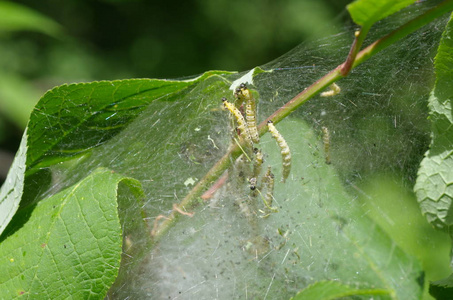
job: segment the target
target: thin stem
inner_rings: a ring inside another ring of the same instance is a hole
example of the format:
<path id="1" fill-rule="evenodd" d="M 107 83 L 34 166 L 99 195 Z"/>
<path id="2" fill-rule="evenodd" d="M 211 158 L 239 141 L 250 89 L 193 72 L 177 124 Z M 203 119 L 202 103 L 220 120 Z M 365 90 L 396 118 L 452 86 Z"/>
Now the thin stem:
<path id="1" fill-rule="evenodd" d="M 231 165 L 231 161 L 233 161 L 240 156 L 241 152 L 239 146 L 235 143 L 229 150 L 208 172 L 194 187 L 185 197 L 177 207 L 184 210 L 189 210 L 195 207 L 199 198 L 205 190 L 211 186 L 224 172 Z M 169 216 L 158 226 L 154 233 L 153 237 L 155 242 L 160 239 L 163 234 L 167 232 L 170 227 L 175 221 L 179 216 L 179 214 L 173 210 Z"/>
<path id="2" fill-rule="evenodd" d="M 355 38 L 347 58 L 341 69 L 341 74 L 343 77 L 347 76 L 352 68 L 353 64 L 367 34 L 370 28 L 369 26 L 367 27 L 361 27 L 363 28 L 359 31 L 355 31 Z"/>
<path id="3" fill-rule="evenodd" d="M 328 86 L 342 77 L 340 71 L 342 64 L 336 68 L 317 81 L 297 95 L 283 106 L 276 111 L 274 113 L 261 123 L 259 124 L 258 129 L 260 136 L 267 132 L 267 124 L 270 119 L 274 123 L 278 123 L 292 112 L 298 107 L 310 99 L 317 94 L 326 87 Z"/>
<path id="4" fill-rule="evenodd" d="M 267 121 L 271 120 L 275 123 L 279 122 L 304 103 L 334 82 L 345 76 L 343 74 L 345 70 L 353 69 L 377 53 L 437 18 L 453 9 L 453 0 L 446 0 L 437 6 L 403 25 L 384 37 L 379 39 L 355 55 L 350 53 L 346 61 L 334 69 L 297 95 L 283 106 L 276 111 L 258 126 L 258 131 L 260 136 L 264 135 L 268 130 Z M 186 196 L 176 208 L 184 210 L 191 209 L 197 205 L 197 201 L 204 191 L 218 179 L 236 158 L 240 156 L 241 152 L 238 145 L 232 145 L 228 151 L 208 172 L 203 179 L 199 181 L 191 191 Z M 175 222 L 179 216 L 177 212 L 173 211 L 168 218 L 159 225 L 154 235 L 154 242 L 157 242 L 168 230 Z M 356 51 L 361 45 L 360 39 L 356 37 L 355 45 L 352 46 L 351 51 Z M 355 57 L 352 62 L 348 61 Z M 365 31 L 363 37 L 367 34 Z M 348 64 L 351 64 L 350 69 Z"/>

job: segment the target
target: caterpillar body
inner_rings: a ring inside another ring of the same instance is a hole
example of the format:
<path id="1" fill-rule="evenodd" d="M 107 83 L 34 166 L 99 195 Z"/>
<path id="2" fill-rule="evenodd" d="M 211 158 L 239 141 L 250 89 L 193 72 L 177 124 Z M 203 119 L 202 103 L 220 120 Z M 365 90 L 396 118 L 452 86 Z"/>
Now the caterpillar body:
<path id="1" fill-rule="evenodd" d="M 273 196 L 274 190 L 274 175 L 271 171 L 271 167 L 269 166 L 266 173 L 264 177 L 264 179 L 266 183 L 266 194 L 264 198 L 265 202 L 265 206 L 269 209 L 272 209 L 272 206 L 274 195 Z"/>
<path id="2" fill-rule="evenodd" d="M 253 171 L 253 175 L 254 177 L 258 177 L 259 176 L 261 172 L 262 166 L 264 160 L 262 152 L 259 149 L 255 148 L 254 150 L 255 158 L 254 156 Z"/>
<path id="3" fill-rule="evenodd" d="M 285 182 L 289 175 L 291 168 L 291 156 L 290 149 L 287 143 L 283 137 L 278 131 L 271 120 L 269 120 L 268 123 L 268 127 L 269 131 L 274 139 L 276 140 L 280 148 L 282 157 L 282 181 Z"/>
<path id="4" fill-rule="evenodd" d="M 241 84 L 235 91 L 235 95 L 241 102 L 245 102 L 246 107 L 245 114 L 245 118 L 251 139 L 253 143 L 259 143 L 259 136 L 256 124 L 256 102 L 253 96 L 250 91 L 245 84 Z"/>
<path id="5" fill-rule="evenodd" d="M 250 137 L 250 134 L 246 125 L 245 119 L 241 113 L 232 103 L 228 102 L 225 96 L 222 100 L 224 105 L 235 118 L 237 123 L 239 132 L 242 137 L 247 141 L 249 145 L 252 145 L 252 141 Z"/>
<path id="6" fill-rule="evenodd" d="M 324 150 L 325 156 L 325 160 L 326 164 L 330 164 L 331 163 L 330 154 L 330 135 L 329 131 L 327 127 L 322 127 L 323 138 Z"/>
<path id="7" fill-rule="evenodd" d="M 336 95 L 340 93 L 341 92 L 341 88 L 335 83 L 333 83 L 329 86 L 330 88 L 330 90 L 323 92 L 319 95 L 322 97 L 331 97 Z"/>

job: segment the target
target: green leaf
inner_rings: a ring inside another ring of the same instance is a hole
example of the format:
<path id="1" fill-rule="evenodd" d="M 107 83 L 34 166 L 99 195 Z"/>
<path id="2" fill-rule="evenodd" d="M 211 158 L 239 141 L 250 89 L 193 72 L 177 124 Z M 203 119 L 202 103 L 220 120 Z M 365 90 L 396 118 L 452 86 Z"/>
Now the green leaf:
<path id="1" fill-rule="evenodd" d="M 26 189 L 22 198 L 23 207 L 3 235 L 2 248 L 10 254 L 13 247 L 9 245 L 12 237 L 19 239 L 28 235 L 39 226 L 46 227 L 40 223 L 49 219 L 46 212 L 52 212 L 54 203 L 60 203 L 68 191 L 91 179 L 91 176 L 85 177 L 99 166 L 108 166 L 117 171 L 123 170 L 148 183 L 155 192 L 159 194 L 160 188 L 153 183 L 159 177 L 149 177 L 150 155 L 159 157 L 162 163 L 169 157 L 176 158 L 178 151 L 183 159 L 172 165 L 179 174 L 196 179 L 195 172 L 206 172 L 206 166 L 201 165 L 206 158 L 213 159 L 203 153 L 199 153 L 195 139 L 175 141 L 173 134 L 189 128 L 191 133 L 200 132 L 204 144 L 212 145 L 213 140 L 206 139 L 205 130 L 211 128 L 207 122 L 200 123 L 196 116 L 207 113 L 227 118 L 224 113 L 218 109 L 221 105 L 220 96 L 228 93 L 228 86 L 224 77 L 220 76 L 229 73 L 212 71 L 192 80 L 181 81 L 149 80 L 131 80 L 111 82 L 100 82 L 59 87 L 47 93 L 36 107 L 31 117 L 27 134 L 23 136 L 31 142 L 21 148 L 28 149 L 26 164 L 23 158 L 19 163 L 23 171 L 27 167 L 31 170 L 24 179 L 22 175 L 13 187 L 19 187 L 19 191 L 23 190 L 19 184 L 38 185 L 38 191 Z M 90 184 L 90 188 L 77 190 L 77 199 L 91 196 L 92 192 L 103 193 L 103 187 L 108 188 L 107 183 L 100 186 Z M 134 248 L 149 237 L 149 230 L 146 234 L 142 233 L 138 242 L 134 236 L 137 232 L 129 233 L 125 241 L 133 241 Z M 52 185 L 41 185 L 42 170 L 52 173 Z M 60 217 L 62 223 L 77 221 L 67 213 Z M 52 258 L 58 263 L 67 263 L 64 255 Z M 14 293 L 28 292 L 32 287 L 19 287 Z M 204 168 L 186 168 L 187 161 Z M 90 209 L 90 203 L 80 203 L 80 209 Z M 135 214 L 134 219 L 121 217 L 136 222 L 144 215 Z M 73 242 L 85 243 L 80 236 L 74 236 Z M 104 275 L 98 272 L 90 277 L 99 280 Z M 211 103 L 211 98 L 198 97 L 203 94 L 211 95 L 215 101 Z M 13 259 L 17 262 L 18 258 L 8 255 L 7 264 Z M 104 236 L 117 235 L 114 231 L 109 232 L 105 231 Z M 173 179 L 174 173 L 165 171 L 165 175 Z M 11 238 L 10 234 L 20 226 L 25 230 L 17 230 Z M 122 214 L 130 214 L 130 209 L 124 208 Z M 43 191 L 48 195 L 56 194 L 44 200 Z M 16 278 L 12 271 L 4 276 Z M 143 155 L 144 161 L 138 160 L 136 154 Z M 187 100 L 194 96 L 193 107 Z M 134 253 L 134 260 L 140 257 L 141 253 Z M 78 286 L 75 290 L 84 291 L 84 286 Z M 31 212 L 32 218 L 21 218 Z M 75 278 L 80 284 L 86 278 Z M 145 120 L 150 117 L 157 118 L 149 122 Z M 130 231 L 128 221 L 124 228 Z M 21 196 L 13 195 L 17 202 Z M 92 241 L 88 241 L 89 245 L 97 245 Z M 98 161 L 97 165 L 92 164 L 94 159 Z M 52 209 L 37 209 L 52 206 Z M 161 168 L 155 175 L 162 174 Z M 104 289 L 110 282 L 105 281 Z M 159 163 L 150 165 L 159 167 Z M 65 188 L 63 192 L 54 194 Z M 109 265 L 116 266 L 109 261 Z M 126 266 L 133 266 L 135 262 Z"/>
<path id="2" fill-rule="evenodd" d="M 25 131 L 23 135 L 21 143 L 12 165 L 8 173 L 7 179 L 0 189 L 0 236 L 13 217 L 17 210 L 23 194 L 24 186 L 25 168 L 27 144 L 27 131 Z"/>
<path id="3" fill-rule="evenodd" d="M 433 282 L 430 283 L 429 291 L 432 296 L 436 298 L 434 299 L 441 300 L 446 300 L 450 299 L 453 294 L 453 274 L 447 278 Z"/>
<path id="4" fill-rule="evenodd" d="M 30 176 L 46 167 L 78 157 L 89 154 L 92 149 L 101 145 L 119 133 L 130 123 L 141 114 L 152 101 L 166 103 L 178 100 L 178 93 L 186 93 L 190 91 L 190 87 L 219 74 L 231 74 L 231 72 L 217 71 L 210 71 L 192 79 L 180 81 L 140 79 L 107 82 L 109 81 L 65 85 L 52 89 L 43 96 L 33 111 L 15 163 L 11 169 L 5 185 L 0 189 L 0 234 L 1 234 L 19 206 L 24 188 L 24 170 L 27 174 L 29 186 L 37 185 L 31 192 L 27 193 L 29 202 L 33 200 L 46 184 L 45 179 L 40 173 L 34 177 Z M 75 183 L 74 179 L 69 185 Z"/>
<path id="5" fill-rule="evenodd" d="M 418 173 L 417 181 L 414 189 L 422 211 L 432 225 L 437 228 L 451 233 L 451 229 L 453 224 L 453 159 L 452 155 L 453 151 L 453 118 L 452 114 L 453 90 L 453 20 L 451 17 L 442 36 L 435 60 L 436 83 L 429 99 L 430 118 L 432 127 L 432 138 L 430 149 L 426 152 L 425 157 L 421 163 Z M 451 295 L 452 288 L 453 284 L 452 275 L 450 277 L 430 284 L 430 293 L 438 299 L 448 299 Z"/>
<path id="6" fill-rule="evenodd" d="M 25 30 L 37 31 L 56 37 L 62 34 L 62 30 L 59 24 L 45 16 L 37 12 L 22 5 L 8 1 L 0 1 L 0 33 L 5 32 Z"/>
<path id="7" fill-rule="evenodd" d="M 300 292 L 295 296 L 290 299 L 293 300 L 328 300 L 351 296 L 364 295 L 376 296 L 383 295 L 387 295 L 389 291 L 377 289 L 359 289 L 353 288 L 340 282 L 334 281 L 319 281 L 309 286 Z"/>
<path id="8" fill-rule="evenodd" d="M 450 19 L 442 38 L 435 60 L 436 82 L 435 86 L 430 96 L 429 101 L 430 118 L 432 126 L 432 139 L 430 147 L 421 163 L 416 184 L 414 188 L 422 211 L 432 225 L 439 229 L 445 230 L 449 230 L 453 224 L 453 158 L 452 154 L 453 150 L 453 118 L 452 113 L 453 91 L 453 21 Z"/>
<path id="9" fill-rule="evenodd" d="M 37 105 L 32 113 L 28 127 L 30 136 L 29 141 L 29 150 L 27 154 L 27 167 L 29 175 L 41 168 L 69 159 L 82 154 L 97 146 L 101 145 L 120 132 L 142 112 L 153 101 L 175 101 L 179 93 L 200 81 L 216 74 L 224 74 L 228 72 L 210 71 L 192 80 L 178 81 L 151 79 L 138 79 L 115 81 L 108 81 L 66 85 L 55 88 L 45 94 Z"/>
<path id="10" fill-rule="evenodd" d="M 369 28 L 375 23 L 380 20 L 390 15 L 415 2 L 417 0 L 401 0 L 397 1 L 393 0 L 356 0 L 356 1 L 346 6 L 354 22 L 360 26 Z"/>
<path id="11" fill-rule="evenodd" d="M 80 299 L 103 298 L 117 275 L 120 263 L 122 241 L 121 228 L 117 207 L 117 187 L 122 180 L 136 189 L 137 183 L 106 169 L 98 169 L 77 184 L 41 201 L 35 206 L 21 210 L 14 218 L 9 229 L 2 237 L 0 252 L 0 289 L 4 298 L 11 299 L 24 295 L 30 298 L 55 299 L 76 298 Z"/>

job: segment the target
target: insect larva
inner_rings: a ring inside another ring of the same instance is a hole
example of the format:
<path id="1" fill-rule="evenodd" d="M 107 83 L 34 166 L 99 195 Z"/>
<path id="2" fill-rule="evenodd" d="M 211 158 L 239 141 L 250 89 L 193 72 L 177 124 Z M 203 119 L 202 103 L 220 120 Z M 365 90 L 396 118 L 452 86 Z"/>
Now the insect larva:
<path id="1" fill-rule="evenodd" d="M 271 120 L 269 120 L 268 123 L 268 127 L 269 131 L 274 139 L 276 140 L 281 150 L 282 160 L 282 180 L 284 183 L 289 175 L 291 168 L 291 155 L 290 150 L 288 145 L 283 137 L 278 131 Z"/>
<path id="2" fill-rule="evenodd" d="M 271 171 L 271 167 L 269 166 L 265 175 L 264 175 L 262 180 L 265 185 L 266 191 L 264 198 L 260 191 L 258 190 L 260 194 L 264 204 L 265 208 L 264 210 L 259 210 L 263 213 L 262 218 L 266 218 L 272 213 L 278 212 L 277 208 L 272 206 L 272 205 L 274 198 L 274 175 Z"/>
<path id="3" fill-rule="evenodd" d="M 263 161 L 263 155 L 259 149 L 255 148 L 252 150 L 254 151 L 253 164 L 253 169 L 251 177 L 249 180 L 250 188 L 253 192 L 252 191 L 252 196 L 256 196 L 257 194 L 256 188 L 257 189 L 261 189 L 261 187 L 256 185 L 258 181 L 257 179 L 259 176 L 261 172 Z"/>
<path id="4" fill-rule="evenodd" d="M 255 158 L 254 156 L 253 171 L 253 177 L 258 177 L 261 172 L 263 161 L 263 155 L 259 149 L 255 148 L 254 150 Z"/>
<path id="5" fill-rule="evenodd" d="M 233 189 L 241 189 L 246 184 L 247 184 L 250 173 L 249 163 L 244 155 L 240 155 L 238 159 L 237 158 L 233 166 L 230 166 L 230 168 L 228 172 L 233 176 L 231 176 L 232 180 L 231 183 L 233 187 Z"/>
<path id="6" fill-rule="evenodd" d="M 246 126 L 245 120 L 243 116 L 239 110 L 232 104 L 228 102 L 226 98 L 222 98 L 225 108 L 227 108 L 230 112 L 235 118 L 238 125 L 238 130 L 240 131 L 240 135 L 247 141 L 250 146 L 252 143 L 250 136 L 250 135 Z"/>
<path id="7" fill-rule="evenodd" d="M 327 127 L 322 127 L 323 138 L 324 150 L 325 156 L 325 160 L 326 164 L 330 164 L 331 163 L 330 154 L 330 135 L 329 131 Z"/>
<path id="8" fill-rule="evenodd" d="M 264 179 L 266 183 L 266 194 L 264 199 L 265 201 L 265 205 L 268 209 L 272 209 L 273 211 L 272 204 L 274 196 L 274 175 L 271 171 L 271 167 L 269 166 L 267 171 L 264 177 Z"/>
<path id="9" fill-rule="evenodd" d="M 242 84 L 236 89 L 235 94 L 237 98 L 246 104 L 245 117 L 247 125 L 250 134 L 251 140 L 255 143 L 259 143 L 259 135 L 257 130 L 256 121 L 256 102 L 253 96 L 250 91 L 245 84 Z"/>
<path id="10" fill-rule="evenodd" d="M 340 93 L 341 91 L 340 87 L 335 83 L 332 83 L 330 86 L 330 90 L 328 91 L 323 92 L 319 95 L 322 97 L 329 97 L 334 96 Z"/>

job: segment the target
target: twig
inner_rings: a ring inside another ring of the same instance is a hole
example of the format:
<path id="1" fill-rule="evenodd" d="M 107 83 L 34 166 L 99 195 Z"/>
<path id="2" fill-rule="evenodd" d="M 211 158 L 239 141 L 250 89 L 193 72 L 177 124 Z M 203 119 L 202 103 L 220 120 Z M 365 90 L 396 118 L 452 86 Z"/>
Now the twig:
<path id="1" fill-rule="evenodd" d="M 193 217 L 194 215 L 193 211 L 192 213 L 184 211 L 178 207 L 178 206 L 175 202 L 173 205 L 173 211 L 175 211 L 181 214 L 181 215 L 190 216 L 188 217 Z"/>
<path id="2" fill-rule="evenodd" d="M 341 74 L 343 77 L 347 76 L 352 68 L 353 64 L 366 36 L 370 28 L 371 27 L 362 27 L 362 29 L 358 31 L 356 31 L 354 35 L 355 37 L 349 53 L 346 60 L 342 66 L 341 70 Z"/>
<path id="3" fill-rule="evenodd" d="M 228 172 L 226 172 L 206 191 L 200 198 L 206 201 L 210 199 L 220 187 L 222 187 L 225 183 L 228 177 Z"/>

